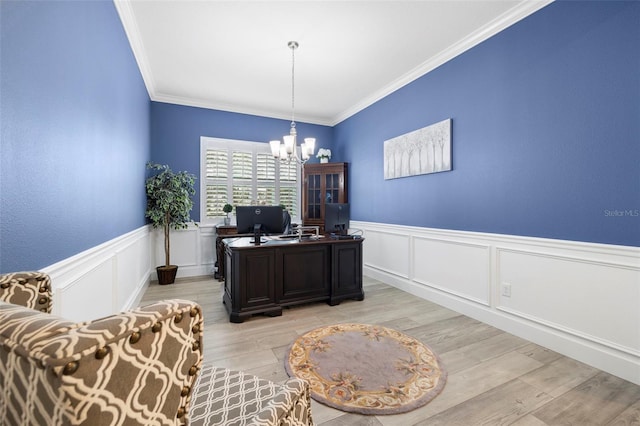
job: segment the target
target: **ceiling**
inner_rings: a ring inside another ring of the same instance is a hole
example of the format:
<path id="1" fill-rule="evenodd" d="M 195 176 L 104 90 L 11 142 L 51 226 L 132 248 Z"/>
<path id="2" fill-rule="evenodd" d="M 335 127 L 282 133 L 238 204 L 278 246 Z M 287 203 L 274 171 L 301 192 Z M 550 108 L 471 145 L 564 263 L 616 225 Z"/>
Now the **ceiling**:
<path id="1" fill-rule="evenodd" d="M 157 101 L 279 118 L 291 119 L 292 103 L 292 51 L 287 46 L 288 41 L 295 40 L 301 45 L 295 52 L 295 121 L 327 125 L 335 125 L 378 100 L 548 4 L 552 0 L 361 1 L 316 1 L 114 0 L 140 69 L 151 99 Z"/>

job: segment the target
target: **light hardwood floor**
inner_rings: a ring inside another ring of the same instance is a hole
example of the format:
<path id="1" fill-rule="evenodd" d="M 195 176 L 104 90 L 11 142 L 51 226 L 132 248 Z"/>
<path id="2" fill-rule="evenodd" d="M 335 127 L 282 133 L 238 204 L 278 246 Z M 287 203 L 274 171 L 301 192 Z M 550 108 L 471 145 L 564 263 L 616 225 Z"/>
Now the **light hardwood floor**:
<path id="1" fill-rule="evenodd" d="M 322 325 L 343 322 L 357 322 L 378 324 L 400 330 L 426 343 L 440 356 L 449 375 L 447 383 L 441 394 L 425 406 L 405 414 L 386 416 L 364 416 L 345 413 L 312 401 L 312 412 L 315 423 L 321 426 L 356 426 L 373 425 L 396 426 L 427 425 L 577 425 L 640 425 L 640 387 L 626 381 L 475 320 L 372 279 L 364 277 L 365 301 L 346 301 L 332 307 L 324 303 L 316 303 L 285 309 L 281 317 L 254 316 L 240 325 L 230 323 L 222 302 L 222 284 L 216 280 L 207 278 L 180 281 L 168 286 L 151 284 L 142 299 L 141 305 L 167 298 L 181 298 L 198 302 L 203 308 L 205 324 L 204 339 L 204 359 L 216 365 L 244 371 L 272 381 L 281 381 L 287 378 L 283 361 L 288 346 L 298 335 Z"/>

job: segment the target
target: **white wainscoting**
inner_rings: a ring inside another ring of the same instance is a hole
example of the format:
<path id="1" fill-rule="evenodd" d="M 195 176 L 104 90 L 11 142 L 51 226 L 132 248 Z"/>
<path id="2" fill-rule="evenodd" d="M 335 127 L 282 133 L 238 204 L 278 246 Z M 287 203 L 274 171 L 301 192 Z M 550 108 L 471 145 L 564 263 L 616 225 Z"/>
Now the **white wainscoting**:
<path id="1" fill-rule="evenodd" d="M 389 284 L 633 382 L 640 385 L 640 248 L 502 235 L 434 229 L 351 221 L 351 229 L 362 229 L 364 236 L 364 274 Z M 80 321 L 98 318 L 136 306 L 150 281 L 156 279 L 155 266 L 165 263 L 162 231 L 145 226 L 134 231 L 43 269 L 53 277 L 54 313 L 71 320 Z M 171 231 L 171 262 L 179 265 L 178 278 L 213 275 L 215 259 L 215 226 L 190 226 L 187 230 Z M 511 297 L 502 296 L 502 288 L 506 284 L 510 286 Z"/>
<path id="2" fill-rule="evenodd" d="M 631 247 L 414 227 L 351 221 L 351 228 L 362 229 L 364 236 L 364 274 L 469 316 L 640 385 L 640 248 Z M 502 295 L 505 285 L 510 289 L 510 296 Z"/>
<path id="3" fill-rule="evenodd" d="M 151 249 L 151 236 L 148 225 L 109 241 L 42 269 L 42 271 L 48 273 L 52 280 L 53 302 L 53 313 L 73 321 L 84 321 L 104 317 L 136 306 L 149 282 L 151 267 L 150 259 Z"/>
<path id="4" fill-rule="evenodd" d="M 215 226 L 202 226 L 190 225 L 186 230 L 172 230 L 170 235 L 171 253 L 171 264 L 175 264 L 179 266 L 177 278 L 213 275 L 214 271 L 216 254 L 215 249 L 216 231 Z M 164 248 L 164 235 L 161 229 L 152 229 L 153 243 L 152 276 L 151 280 L 157 280 L 157 275 L 154 268 L 159 265 L 164 265 L 165 261 Z"/>
<path id="5" fill-rule="evenodd" d="M 154 229 L 150 226 L 145 226 L 121 236 L 42 269 L 51 276 L 53 295 L 53 313 L 73 321 L 85 321 L 99 318 L 130 309 L 138 305 L 145 290 L 150 282 L 157 279 L 155 267 L 164 264 L 164 236 L 161 229 Z M 187 229 L 171 231 L 171 263 L 179 265 L 177 278 L 211 275 L 214 273 L 215 255 L 215 226 L 201 227 L 192 224 Z"/>

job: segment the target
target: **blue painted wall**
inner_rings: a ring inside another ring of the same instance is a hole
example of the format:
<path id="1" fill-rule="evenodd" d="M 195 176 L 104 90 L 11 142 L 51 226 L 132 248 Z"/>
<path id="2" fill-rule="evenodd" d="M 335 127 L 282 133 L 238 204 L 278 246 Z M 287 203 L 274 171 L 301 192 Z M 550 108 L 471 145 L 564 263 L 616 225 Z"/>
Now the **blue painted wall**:
<path id="1" fill-rule="evenodd" d="M 350 161 L 350 192 L 353 218 L 357 220 L 640 246 L 640 55 L 640 2 L 556 2 L 332 128 L 299 123 L 299 135 L 316 135 L 319 147 L 332 148 L 335 161 Z M 150 102 L 115 8 L 111 1 L 27 2 L 1 1 L 0 6 L 0 272 L 42 268 L 144 225 L 144 165 L 149 159 L 199 174 L 199 136 L 265 141 L 288 132 L 289 121 Z M 449 117 L 453 119 L 453 172 L 384 181 L 382 172 L 383 141 Z M 192 217 L 199 220 L 199 193 Z"/>
<path id="2" fill-rule="evenodd" d="M 337 159 L 350 162 L 350 198 L 354 220 L 636 246 L 640 246 L 640 2 L 555 2 L 336 126 L 334 132 Z M 383 180 L 383 141 L 447 118 L 453 119 L 453 171 L 391 180 Z"/>
<path id="3" fill-rule="evenodd" d="M 158 163 L 167 164 L 175 171 L 186 170 L 200 177 L 200 137 L 204 136 L 266 143 L 270 140 L 280 139 L 289 132 L 290 121 L 221 111 L 156 102 L 151 102 L 151 111 L 152 160 Z M 316 137 L 316 153 L 318 148 L 332 148 L 333 131 L 331 127 L 296 122 L 296 127 L 299 138 Z M 198 181 L 196 185 L 197 193 L 194 199 L 194 206 L 191 216 L 196 221 L 200 221 L 200 194 Z M 318 162 L 314 156 L 309 162 Z"/>
<path id="4" fill-rule="evenodd" d="M 149 97 L 115 8 L 111 1 L 4 1 L 0 2 L 1 53 L 0 74 L 0 272 L 39 269 L 143 226 L 145 202 L 144 190 L 145 164 L 150 159 L 149 114 Z"/>

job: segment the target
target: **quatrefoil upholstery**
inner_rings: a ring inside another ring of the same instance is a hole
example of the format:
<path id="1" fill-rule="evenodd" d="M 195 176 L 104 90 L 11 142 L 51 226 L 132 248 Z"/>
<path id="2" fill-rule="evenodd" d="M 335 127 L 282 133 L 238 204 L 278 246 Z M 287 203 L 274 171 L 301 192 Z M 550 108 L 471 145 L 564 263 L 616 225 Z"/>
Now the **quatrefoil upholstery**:
<path id="1" fill-rule="evenodd" d="M 50 282 L 34 273 L 0 276 L 0 425 L 187 425 L 192 390 L 202 363 L 202 318 L 200 306 L 190 301 L 168 300 L 93 321 L 75 323 L 50 314 L 50 302 L 42 303 L 43 294 L 50 299 Z M 21 306 L 15 302 L 23 303 L 30 307 Z"/>
<path id="2" fill-rule="evenodd" d="M 245 373 L 203 364 L 202 343 L 203 320 L 201 307 L 193 302 L 175 299 L 167 300 L 97 320 L 77 323 L 49 314 L 52 306 L 51 282 L 48 276 L 37 271 L 0 275 L 0 426 L 131 425 L 252 426 L 313 426 L 308 382 L 295 378 L 277 384 Z"/>

